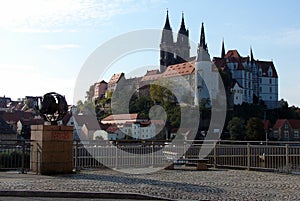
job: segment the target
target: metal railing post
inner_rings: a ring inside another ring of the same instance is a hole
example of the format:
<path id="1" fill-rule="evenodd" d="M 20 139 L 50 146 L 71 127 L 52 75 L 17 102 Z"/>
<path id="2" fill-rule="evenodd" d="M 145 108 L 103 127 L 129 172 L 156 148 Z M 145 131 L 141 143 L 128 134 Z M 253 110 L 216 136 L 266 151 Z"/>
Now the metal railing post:
<path id="1" fill-rule="evenodd" d="M 26 145 L 25 140 L 22 140 L 22 156 L 21 161 L 22 159 L 21 164 L 21 173 L 24 174 L 25 172 L 25 147 Z"/>
<path id="2" fill-rule="evenodd" d="M 115 160 L 115 167 L 117 170 L 118 164 L 118 144 L 116 141 L 116 145 L 115 148 L 116 146 Z"/>
<path id="3" fill-rule="evenodd" d="M 216 168 L 217 166 L 217 148 L 218 144 L 216 142 L 214 149 L 214 158 L 213 167 Z"/>
<path id="4" fill-rule="evenodd" d="M 75 143 L 75 148 L 74 153 L 75 151 L 74 156 L 75 154 L 75 158 L 74 161 L 75 159 L 74 164 L 75 172 L 79 171 L 78 170 L 78 163 L 77 165 L 78 161 L 78 140 L 76 140 Z"/>
<path id="5" fill-rule="evenodd" d="M 151 162 L 153 168 L 154 166 L 154 143 L 152 140 L 151 151 L 152 157 L 151 158 Z"/>
<path id="6" fill-rule="evenodd" d="M 251 150 L 250 143 L 247 143 L 247 170 L 250 170 L 251 164 Z"/>
<path id="7" fill-rule="evenodd" d="M 286 166 L 288 169 L 289 165 L 289 146 L 287 143 L 285 147 L 286 151 L 285 155 L 286 161 Z"/>

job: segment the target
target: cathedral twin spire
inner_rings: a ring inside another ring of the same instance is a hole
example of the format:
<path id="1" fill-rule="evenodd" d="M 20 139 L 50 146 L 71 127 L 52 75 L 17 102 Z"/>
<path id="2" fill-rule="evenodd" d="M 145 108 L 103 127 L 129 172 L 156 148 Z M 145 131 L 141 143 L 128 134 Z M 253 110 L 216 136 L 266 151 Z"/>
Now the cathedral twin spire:
<path id="1" fill-rule="evenodd" d="M 182 12 L 182 17 L 180 29 L 179 29 L 176 42 L 174 42 L 172 29 L 170 23 L 168 10 L 167 12 L 166 19 L 164 27 L 162 33 L 162 35 L 160 47 L 160 60 L 161 72 L 165 71 L 166 68 L 170 65 L 184 62 L 185 61 L 190 58 L 189 34 L 189 30 L 186 29 L 185 25 L 184 16 Z"/>

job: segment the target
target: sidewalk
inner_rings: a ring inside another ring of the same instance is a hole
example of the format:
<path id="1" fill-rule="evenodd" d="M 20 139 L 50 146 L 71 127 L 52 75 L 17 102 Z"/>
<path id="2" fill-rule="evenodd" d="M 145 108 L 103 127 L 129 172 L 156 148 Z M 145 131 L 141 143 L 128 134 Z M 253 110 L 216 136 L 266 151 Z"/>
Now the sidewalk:
<path id="1" fill-rule="evenodd" d="M 16 172 L 0 172 L 0 198 L 9 196 L 22 197 L 26 196 L 33 197 L 41 197 L 85 198 L 114 199 L 145 200 L 157 199 L 164 200 L 241 200 L 300 200 L 300 175 L 276 174 L 278 173 L 248 171 L 244 170 L 211 170 L 205 171 L 181 170 L 163 170 L 149 174 L 142 174 L 138 175 L 126 174 L 111 170 L 95 170 L 81 171 L 76 174 L 49 176 L 30 174 L 20 174 Z"/>

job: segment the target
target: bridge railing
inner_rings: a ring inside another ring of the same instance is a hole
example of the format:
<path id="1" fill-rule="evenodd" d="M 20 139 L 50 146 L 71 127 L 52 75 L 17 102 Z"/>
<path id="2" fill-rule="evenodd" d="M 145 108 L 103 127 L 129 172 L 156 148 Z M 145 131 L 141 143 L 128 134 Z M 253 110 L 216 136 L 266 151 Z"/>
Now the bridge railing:
<path id="1" fill-rule="evenodd" d="M 105 167 L 114 168 L 147 167 L 164 167 L 169 163 L 181 157 L 190 158 L 207 158 L 209 166 L 219 168 L 238 168 L 245 169 L 279 171 L 283 172 L 300 171 L 300 142 L 267 142 L 225 141 L 187 141 L 180 143 L 175 143 L 163 141 L 132 141 L 128 142 L 96 141 L 74 141 L 73 146 L 73 159 L 74 169 L 79 170 L 83 168 L 101 168 Z M 0 140 L 0 170 L 16 169 L 23 173 L 30 170 L 30 140 Z"/>

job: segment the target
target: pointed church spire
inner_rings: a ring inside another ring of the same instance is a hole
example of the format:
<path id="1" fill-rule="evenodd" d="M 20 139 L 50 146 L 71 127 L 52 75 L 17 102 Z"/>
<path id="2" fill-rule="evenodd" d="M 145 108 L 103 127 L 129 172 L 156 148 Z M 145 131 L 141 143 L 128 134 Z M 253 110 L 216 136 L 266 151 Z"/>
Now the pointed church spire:
<path id="1" fill-rule="evenodd" d="M 207 50 L 207 45 L 205 41 L 205 36 L 204 27 L 204 23 L 202 22 L 201 30 L 200 41 L 199 47 L 201 47 L 205 50 Z"/>
<path id="2" fill-rule="evenodd" d="M 250 59 L 252 65 L 254 61 L 253 51 L 252 53 L 252 47 L 250 45 Z"/>
<path id="3" fill-rule="evenodd" d="M 221 57 L 222 58 L 224 58 L 225 54 L 225 50 L 224 41 L 224 37 L 222 43 Z"/>
<path id="4" fill-rule="evenodd" d="M 168 9 L 167 11 L 166 20 L 165 24 L 164 29 L 168 30 L 172 30 L 170 24 L 169 20 Z"/>
<path id="5" fill-rule="evenodd" d="M 179 32 L 181 34 L 187 35 L 187 31 L 185 27 L 184 14 L 182 11 L 182 15 L 181 26 Z"/>

